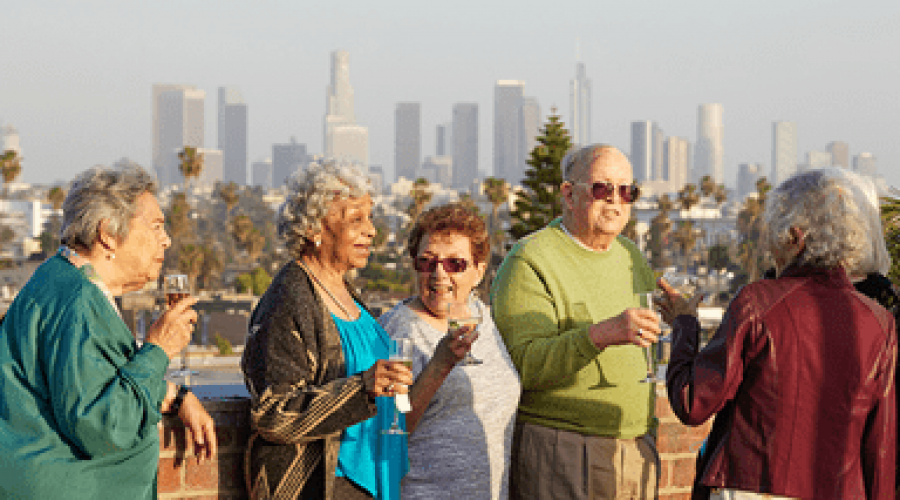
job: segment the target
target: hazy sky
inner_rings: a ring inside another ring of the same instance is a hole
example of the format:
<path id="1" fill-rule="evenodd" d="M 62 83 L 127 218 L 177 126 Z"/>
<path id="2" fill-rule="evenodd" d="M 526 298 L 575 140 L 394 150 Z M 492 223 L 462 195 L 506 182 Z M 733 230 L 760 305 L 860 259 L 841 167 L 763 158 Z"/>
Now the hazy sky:
<path id="1" fill-rule="evenodd" d="M 395 103 L 414 100 L 422 103 L 422 155 L 434 154 L 436 124 L 450 121 L 454 102 L 479 103 L 480 170 L 492 171 L 493 86 L 498 79 L 524 80 L 526 95 L 538 98 L 545 116 L 555 104 L 566 122 L 569 116 L 569 82 L 574 74 L 577 45 L 593 84 L 593 140 L 630 149 L 630 122 L 654 119 L 667 134 L 696 139 L 697 105 L 716 101 L 724 106 L 726 184 L 733 185 L 738 163 L 759 162 L 771 169 L 772 121 L 787 120 L 798 124 L 800 161 L 810 149 L 824 150 L 830 140 L 848 141 L 852 155 L 867 151 L 877 156 L 879 170 L 892 185 L 900 187 L 900 8 L 899 1 L 780 0 L 747 2 L 695 1 L 413 1 L 156 1 L 150 2 L 0 0 L 0 123 L 17 126 L 24 157 L 22 180 L 32 182 L 67 180 L 89 166 L 128 157 L 149 168 L 151 152 L 151 87 L 153 83 L 190 83 L 206 91 L 206 146 L 215 148 L 217 87 L 238 87 L 248 105 L 250 162 L 271 156 L 271 145 L 295 138 L 314 153 L 321 153 L 325 95 L 333 49 L 348 50 L 358 123 L 370 127 L 370 163 L 382 165 L 392 179 Z"/>

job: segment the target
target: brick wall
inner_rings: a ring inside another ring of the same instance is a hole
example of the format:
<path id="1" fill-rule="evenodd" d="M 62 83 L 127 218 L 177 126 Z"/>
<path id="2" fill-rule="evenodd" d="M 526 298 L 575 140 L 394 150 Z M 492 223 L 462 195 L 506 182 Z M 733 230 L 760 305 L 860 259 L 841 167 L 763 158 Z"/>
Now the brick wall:
<path id="1" fill-rule="evenodd" d="M 216 422 L 216 431 L 219 442 L 219 455 L 212 460 L 198 464 L 192 448 L 188 430 L 183 427 L 177 418 L 165 417 L 160 430 L 161 449 L 158 476 L 159 496 L 160 500 L 181 499 L 205 500 L 220 499 L 235 500 L 247 498 L 245 493 L 242 463 L 244 444 L 248 438 L 248 422 L 249 400 L 241 398 L 226 398 L 215 400 L 205 400 L 204 405 Z M 710 422 L 695 428 L 687 427 L 679 423 L 669 407 L 664 384 L 657 384 L 657 397 L 656 414 L 660 421 L 658 446 L 661 459 L 660 500 L 672 500 L 689 499 L 697 450 L 710 429 Z"/>

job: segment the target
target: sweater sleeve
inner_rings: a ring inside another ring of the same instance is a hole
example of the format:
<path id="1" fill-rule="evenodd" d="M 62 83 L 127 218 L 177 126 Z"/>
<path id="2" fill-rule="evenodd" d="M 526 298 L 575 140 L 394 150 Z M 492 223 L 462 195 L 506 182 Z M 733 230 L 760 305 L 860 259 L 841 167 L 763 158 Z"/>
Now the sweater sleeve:
<path id="1" fill-rule="evenodd" d="M 253 331 L 245 349 L 242 365 L 252 397 L 251 419 L 255 429 L 268 441 L 286 444 L 316 440 L 339 432 L 348 427 L 371 417 L 377 413 L 375 401 L 366 393 L 361 375 L 328 379 L 321 375 L 338 361 L 339 352 L 329 352 L 324 341 L 325 321 L 331 320 L 322 317 L 321 306 L 311 289 L 304 289 L 300 283 L 273 283 L 274 289 L 267 291 L 254 314 Z"/>
<path id="2" fill-rule="evenodd" d="M 591 323 L 585 310 L 586 321 L 576 321 L 571 328 L 563 329 L 566 323 L 558 314 L 555 301 L 539 272 L 525 259 L 512 254 L 503 264 L 492 287 L 492 307 L 493 319 L 509 351 L 511 359 L 520 373 L 523 390 L 548 390 L 568 384 L 573 376 L 593 359 L 600 352 L 590 339 L 588 331 Z"/>
<path id="3" fill-rule="evenodd" d="M 116 319 L 106 304 L 92 303 L 89 299 L 79 298 L 70 308 L 70 313 L 62 316 L 53 334 L 47 336 L 44 355 L 54 418 L 62 435 L 86 457 L 96 457 L 131 448 L 151 432 L 157 432 L 156 425 L 161 418 L 159 409 L 166 392 L 166 383 L 163 378 L 169 361 L 164 351 L 156 345 L 146 344 L 129 358 L 123 351 L 122 339 L 111 330 Z"/>

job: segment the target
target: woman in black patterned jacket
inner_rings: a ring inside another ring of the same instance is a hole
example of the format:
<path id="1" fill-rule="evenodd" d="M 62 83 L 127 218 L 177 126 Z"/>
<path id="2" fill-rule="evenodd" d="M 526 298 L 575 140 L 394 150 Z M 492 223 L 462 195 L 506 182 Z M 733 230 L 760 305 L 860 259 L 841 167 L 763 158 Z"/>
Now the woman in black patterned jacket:
<path id="1" fill-rule="evenodd" d="M 375 229 L 371 220 L 372 204 L 368 179 L 352 166 L 330 163 L 315 164 L 290 179 L 288 197 L 278 214 L 278 230 L 294 257 L 280 270 L 254 310 L 249 323 L 250 333 L 241 364 L 251 397 L 252 432 L 245 461 L 245 475 L 251 499 L 349 499 L 377 497 L 377 464 L 374 457 L 377 449 L 376 397 L 404 393 L 413 381 L 411 371 L 401 364 L 388 362 L 388 338 L 344 278 L 348 271 L 366 266 Z"/>

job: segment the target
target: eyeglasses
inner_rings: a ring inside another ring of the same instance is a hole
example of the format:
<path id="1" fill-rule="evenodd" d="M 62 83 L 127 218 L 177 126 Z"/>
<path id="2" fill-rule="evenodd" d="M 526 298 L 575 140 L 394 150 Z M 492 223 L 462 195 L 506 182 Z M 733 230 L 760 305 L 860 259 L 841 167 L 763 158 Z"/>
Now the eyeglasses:
<path id="1" fill-rule="evenodd" d="M 614 184 L 610 182 L 596 182 L 592 184 L 584 183 L 572 183 L 590 186 L 592 195 L 595 200 L 600 200 L 609 201 L 615 191 L 618 191 L 620 197 L 624 203 L 633 203 L 640 197 L 640 187 L 634 183 L 628 184 Z"/>
<path id="2" fill-rule="evenodd" d="M 414 261 L 414 266 L 416 271 L 426 273 L 433 273 L 436 269 L 439 262 L 442 265 L 444 270 L 448 273 L 459 273 L 463 272 L 467 269 L 468 263 L 466 259 L 455 257 L 450 257 L 442 259 L 423 257 L 417 257 Z"/>

